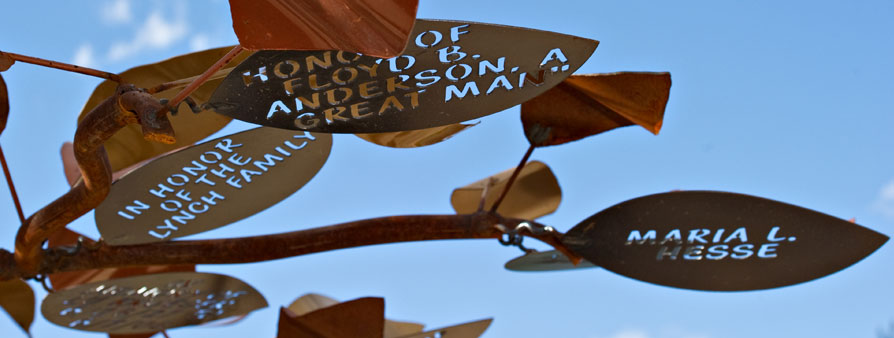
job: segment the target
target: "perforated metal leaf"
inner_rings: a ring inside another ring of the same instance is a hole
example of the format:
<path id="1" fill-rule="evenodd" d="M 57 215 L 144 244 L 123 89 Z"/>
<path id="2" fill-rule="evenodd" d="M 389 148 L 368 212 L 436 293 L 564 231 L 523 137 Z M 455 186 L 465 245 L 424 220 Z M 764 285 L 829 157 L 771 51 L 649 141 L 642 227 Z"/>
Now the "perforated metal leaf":
<path id="1" fill-rule="evenodd" d="M 105 145 L 113 171 L 117 171 L 142 161 L 182 147 L 191 145 L 209 136 L 229 123 L 230 118 L 210 113 L 193 114 L 184 102 L 180 107 L 178 114 L 169 117 L 177 140 L 175 144 L 165 144 L 144 140 L 140 125 L 127 125 L 110 138 Z M 119 74 L 123 81 L 144 88 L 150 88 L 163 83 L 198 76 L 234 47 L 230 46 L 186 54 L 155 63 L 132 68 Z M 82 110 L 78 120 L 82 119 L 84 115 L 114 93 L 117 83 L 110 81 L 103 81 L 93 92 Z M 223 81 L 219 77 L 206 82 L 190 95 L 199 105 L 208 100 L 213 90 Z M 182 88 L 173 88 L 154 95 L 155 97 L 170 99 Z M 235 65 L 252 54 L 244 52 L 231 61 Z M 219 75 L 227 75 L 226 70 Z"/>
<path id="2" fill-rule="evenodd" d="M 520 28 L 468 22 L 417 20 L 408 46 L 400 57 L 387 59 L 336 51 L 260 51 L 236 67 L 213 94 L 208 106 L 219 113 L 251 123 L 280 128 L 335 133 L 375 133 L 414 130 L 453 124 L 485 116 L 511 107 L 543 93 L 563 80 L 584 63 L 596 48 L 598 41 L 556 33 Z"/>
<path id="3" fill-rule="evenodd" d="M 95 216 L 98 229 L 107 243 L 114 245 L 146 243 L 168 240 L 221 227 L 262 211 L 292 194 L 306 184 L 322 167 L 328 157 L 332 143 L 332 135 L 262 127 L 209 141 L 160 158 L 128 174 L 112 185 L 109 195 L 96 209 Z"/>
<path id="4" fill-rule="evenodd" d="M 418 0 L 229 0 L 233 21 L 233 27 L 241 45 L 247 49 L 256 50 L 344 50 L 379 57 L 392 57 L 397 55 L 403 50 L 415 20 Z"/>
<path id="5" fill-rule="evenodd" d="M 254 288 L 235 278 L 218 274 L 187 272 L 176 272 L 124 278 L 85 284 L 49 294 L 42 303 L 41 312 L 46 319 L 55 324 L 78 330 L 124 334 L 155 332 L 171 328 L 199 324 L 229 317 L 242 315 L 267 306 L 267 302 Z"/>
<path id="6" fill-rule="evenodd" d="M 525 165 L 497 211 L 501 216 L 532 220 L 553 213 L 558 207 L 561 201 L 562 193 L 555 176 L 546 164 L 538 161 L 530 161 Z M 489 210 L 501 194 L 515 168 L 507 170 L 454 190 L 451 196 L 451 203 L 455 211 L 459 214 L 465 214 L 474 213 L 478 208 L 485 186 L 492 184 L 487 190 L 484 210 Z"/>
<path id="7" fill-rule="evenodd" d="M 562 144 L 624 126 L 639 125 L 656 135 L 661 128 L 666 104 L 668 100 L 671 82 L 669 73 L 620 72 L 621 73 L 573 75 L 554 88 L 522 104 L 521 117 L 526 135 L 530 143 L 536 146 L 545 146 Z"/>
<path id="8" fill-rule="evenodd" d="M 577 225 L 565 234 L 562 241 L 572 251 L 599 266 L 624 276 L 655 284 L 688 289 L 720 291 L 736 291 L 774 288 L 806 282 L 837 272 L 868 256 L 888 240 L 887 236 L 853 223 L 798 206 L 743 194 L 707 191 L 680 191 L 645 196 L 623 202 L 599 212 Z"/>

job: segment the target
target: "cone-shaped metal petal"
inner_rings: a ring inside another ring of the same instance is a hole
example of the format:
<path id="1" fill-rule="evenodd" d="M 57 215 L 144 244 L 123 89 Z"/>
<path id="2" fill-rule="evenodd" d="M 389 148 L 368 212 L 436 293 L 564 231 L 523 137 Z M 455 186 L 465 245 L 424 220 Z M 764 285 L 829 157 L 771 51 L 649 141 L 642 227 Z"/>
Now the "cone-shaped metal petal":
<path id="1" fill-rule="evenodd" d="M 251 286 L 235 278 L 217 274 L 186 272 L 175 272 L 132 277 L 89 283 L 49 294 L 42 303 L 41 312 L 46 319 L 55 324 L 73 329 L 120 334 L 155 332 L 171 328 L 199 324 L 229 317 L 242 315 L 267 306 L 266 300 Z"/>
<path id="2" fill-rule="evenodd" d="M 340 302 L 332 298 L 322 295 L 313 293 L 309 293 L 300 297 L 294 301 L 286 308 L 291 316 L 302 316 L 308 313 L 328 307 L 333 306 L 340 303 Z M 404 322 L 385 319 L 384 326 L 384 338 L 394 338 L 414 333 L 421 332 L 425 325 L 409 322 Z"/>
<path id="3" fill-rule="evenodd" d="M 375 133 L 413 130 L 453 124 L 485 116 L 527 101 L 559 83 L 584 63 L 596 48 L 598 41 L 556 33 L 513 27 L 453 21 L 417 20 L 407 48 L 402 55 L 391 59 L 383 59 L 341 51 L 259 51 L 235 68 L 214 93 L 207 107 L 225 115 L 251 123 L 281 128 L 336 133 Z"/>
<path id="4" fill-rule="evenodd" d="M 661 285 L 697 290 L 734 291 L 775 288 L 805 282 L 828 275 L 850 266 L 873 252 L 888 240 L 886 236 L 853 223 L 801 207 L 757 197 L 733 193 L 705 191 L 682 191 L 651 195 L 629 200 L 606 209 L 583 221 L 564 235 L 563 241 L 571 250 L 597 265 L 624 276 Z"/>
<path id="5" fill-rule="evenodd" d="M 383 338 L 384 329 L 384 298 L 367 297 L 336 304 L 301 315 L 296 315 L 286 308 L 281 308 L 277 337 L 284 338 L 350 337 Z"/>
<path id="6" fill-rule="evenodd" d="M 545 146 L 562 144 L 624 126 L 639 125 L 656 135 L 661 128 L 665 107 L 668 99 L 671 82 L 669 73 L 620 72 L 607 74 L 572 75 L 562 83 L 537 97 L 522 104 L 521 117 L 527 138 L 534 146 Z"/>
<path id="7" fill-rule="evenodd" d="M 360 138 L 372 143 L 393 148 L 411 148 L 432 145 L 446 140 L 458 133 L 477 124 L 465 124 L 459 123 L 436 127 L 416 130 L 397 132 L 383 133 L 355 134 Z"/>
<path id="8" fill-rule="evenodd" d="M 555 176 L 545 163 L 537 161 L 531 161 L 526 164 L 497 211 L 501 216 L 532 220 L 553 213 L 558 207 L 561 201 L 561 190 Z M 484 210 L 489 210 L 499 197 L 504 189 L 514 169 L 513 168 L 454 190 L 451 196 L 451 203 L 455 211 L 459 214 L 465 214 L 474 213 L 479 207 L 483 191 L 487 185 L 492 184 L 487 189 Z"/>
<path id="9" fill-rule="evenodd" d="M 241 46 L 251 50 L 341 50 L 379 57 L 392 57 L 398 55 L 405 46 L 414 23 L 419 0 L 229 0 L 233 21 L 233 27 Z"/>
<path id="10" fill-rule="evenodd" d="M 262 127 L 209 141 L 160 158 L 128 174 L 112 185 L 109 195 L 96 209 L 95 216 L 98 229 L 107 243 L 115 245 L 134 244 L 164 241 L 221 227 L 262 211 L 287 197 L 302 187 L 320 170 L 327 159 L 332 145 L 332 135 Z"/>

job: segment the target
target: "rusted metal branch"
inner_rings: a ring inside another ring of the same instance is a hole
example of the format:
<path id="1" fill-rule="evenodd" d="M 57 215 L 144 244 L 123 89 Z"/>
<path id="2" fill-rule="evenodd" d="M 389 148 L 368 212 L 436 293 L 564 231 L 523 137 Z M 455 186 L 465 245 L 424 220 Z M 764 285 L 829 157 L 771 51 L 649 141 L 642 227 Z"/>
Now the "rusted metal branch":
<path id="1" fill-rule="evenodd" d="M 122 81 L 119 75 L 113 73 L 75 65 L 54 61 L 34 57 L 18 54 L 0 51 L 0 54 L 8 57 L 13 60 L 42 66 L 93 76 L 121 83 Z"/>
<path id="2" fill-rule="evenodd" d="M 466 215 L 427 215 L 397 216 L 369 219 L 286 233 L 251 237 L 192 241 L 177 241 L 125 246 L 104 246 L 97 248 L 73 250 L 69 247 L 50 248 L 44 258 L 38 273 L 44 274 L 100 268 L 132 266 L 186 264 L 226 264 L 259 262 L 339 249 L 379 244 L 430 240 L 499 238 L 504 233 L 501 229 L 514 229 L 524 222 L 537 231 L 523 231 L 518 234 L 535 238 L 555 247 L 573 259 L 578 257 L 567 250 L 560 240 L 562 234 L 555 231 L 546 231 L 547 227 L 530 221 L 503 218 L 493 213 L 480 212 Z M 15 270 L 15 266 L 2 266 L 0 278 L 18 277 L 8 273 L 7 268 Z M 0 264 L 4 264 L 2 253 L 0 253 Z"/>
<path id="3" fill-rule="evenodd" d="M 202 76 L 202 74 L 196 76 L 172 81 L 160 84 L 154 87 L 146 89 L 148 93 L 153 94 L 163 92 L 171 89 L 184 87 L 192 83 Z M 230 67 L 221 69 L 215 72 L 205 80 L 205 82 L 224 78 L 236 67 Z"/>
<path id="4" fill-rule="evenodd" d="M 241 45 L 237 45 L 208 69 L 185 88 L 179 92 L 176 96 L 167 103 L 162 111 L 164 113 L 170 111 L 173 107 L 177 107 L 182 101 L 203 84 L 219 70 L 227 64 L 234 58 L 240 54 L 244 49 Z"/>
<path id="5" fill-rule="evenodd" d="M 11 196 L 14 202 L 16 210 L 18 214 L 20 221 L 24 223 L 25 219 L 22 207 L 16 191 L 14 183 L 4 154 L 0 146 L 0 163 L 2 166 L 7 183 L 10 190 Z"/>
<path id="6" fill-rule="evenodd" d="M 27 278 L 37 273 L 42 257 L 41 244 L 53 233 L 97 206 L 107 196 L 111 182 L 111 170 L 103 144 L 107 140 L 116 132 L 129 123 L 141 123 L 144 135 L 148 139 L 164 142 L 172 142 L 174 138 L 173 131 L 165 115 L 160 115 L 161 104 L 148 94 L 129 85 L 121 85 L 113 96 L 104 101 L 86 115 L 79 125 L 74 138 L 74 150 L 83 178 L 67 193 L 38 211 L 23 223 L 17 234 L 15 248 L 15 259 L 21 274 Z"/>

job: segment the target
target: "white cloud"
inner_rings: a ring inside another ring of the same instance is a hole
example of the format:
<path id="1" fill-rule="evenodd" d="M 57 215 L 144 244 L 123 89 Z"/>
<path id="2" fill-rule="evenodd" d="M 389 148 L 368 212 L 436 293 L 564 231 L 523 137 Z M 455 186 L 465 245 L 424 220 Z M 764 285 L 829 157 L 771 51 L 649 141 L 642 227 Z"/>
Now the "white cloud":
<path id="1" fill-rule="evenodd" d="M 132 20 L 131 8 L 129 0 L 114 0 L 102 8 L 101 15 L 104 22 L 115 24 L 130 23 Z"/>
<path id="2" fill-rule="evenodd" d="M 200 33 L 193 35 L 190 41 L 190 49 L 193 51 L 199 51 L 209 49 L 211 46 L 211 42 L 209 37 L 205 34 Z"/>
<path id="3" fill-rule="evenodd" d="M 128 42 L 119 42 L 112 45 L 109 50 L 108 55 L 108 59 L 112 61 L 119 61 L 138 53 L 150 49 L 160 49 L 165 48 L 182 39 L 187 35 L 188 29 L 184 8 L 180 7 L 176 16 L 173 20 L 169 21 L 158 11 L 152 12 L 138 29 L 133 39 Z"/>
<path id="4" fill-rule="evenodd" d="M 89 44 L 82 44 L 77 49 L 74 54 L 72 63 L 79 66 L 84 67 L 92 68 L 96 67 L 96 64 L 93 52 L 93 47 Z"/>
<path id="5" fill-rule="evenodd" d="M 889 218 L 894 219 L 894 180 L 891 180 L 881 188 L 872 207 L 876 211 L 880 213 Z"/>
<path id="6" fill-rule="evenodd" d="M 612 338 L 648 338 L 649 336 L 645 331 L 633 329 L 629 329 L 625 330 L 619 331 L 610 336 Z"/>

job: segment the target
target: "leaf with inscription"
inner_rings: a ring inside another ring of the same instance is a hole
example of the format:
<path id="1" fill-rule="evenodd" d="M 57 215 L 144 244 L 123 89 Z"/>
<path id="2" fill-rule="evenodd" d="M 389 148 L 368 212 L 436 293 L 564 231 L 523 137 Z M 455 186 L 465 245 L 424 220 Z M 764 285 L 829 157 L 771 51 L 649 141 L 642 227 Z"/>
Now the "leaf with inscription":
<path id="1" fill-rule="evenodd" d="M 280 316 L 277 337 L 288 338 L 344 337 L 383 337 L 384 329 L 384 298 L 366 297 L 328 306 L 299 315 L 284 307 L 280 311 Z"/>
<path id="2" fill-rule="evenodd" d="M 531 252 L 519 257 L 513 259 L 507 262 L 504 266 L 507 270 L 531 272 L 566 270 L 597 267 L 588 261 L 583 260 L 575 266 L 566 255 L 556 250 L 539 252 Z"/>
<path id="3" fill-rule="evenodd" d="M 234 31 L 241 45 L 250 50 L 343 50 L 379 57 L 392 57 L 398 55 L 404 48 L 414 23 L 419 0 L 230 0 Z"/>
<path id="4" fill-rule="evenodd" d="M 319 171 L 328 158 L 332 143 L 332 135 L 262 127 L 209 141 L 160 158 L 128 174 L 112 185 L 109 195 L 96 209 L 95 216 L 98 229 L 108 244 L 117 245 L 146 243 L 169 240 L 221 227 L 264 210 L 297 191 Z"/>
<path id="5" fill-rule="evenodd" d="M 189 272 L 171 272 L 88 283 L 49 294 L 42 303 L 41 312 L 46 319 L 55 324 L 73 329 L 116 334 L 129 334 L 155 332 L 177 327 L 195 325 L 229 317 L 242 315 L 267 306 L 266 300 L 251 286 L 235 278 L 217 274 Z"/>
<path id="6" fill-rule="evenodd" d="M 216 114 L 204 113 L 195 114 L 182 102 L 178 114 L 168 117 L 176 134 L 176 142 L 172 144 L 164 144 L 145 140 L 139 125 L 131 124 L 121 129 L 104 143 L 113 171 L 117 171 L 147 159 L 182 147 L 191 145 L 213 134 L 229 123 L 230 118 Z M 196 76 L 202 73 L 234 47 L 230 46 L 186 54 L 156 63 L 132 68 L 120 74 L 124 82 L 133 84 L 138 87 L 149 88 L 164 83 Z M 91 110 L 114 93 L 118 83 L 107 80 L 98 85 L 86 103 L 79 117 L 79 121 Z M 223 72 L 205 83 L 190 95 L 199 105 L 208 100 L 212 92 L 221 82 L 220 78 L 228 72 Z M 171 99 L 179 90 L 175 87 L 159 93 L 154 96 L 160 99 Z M 233 63 L 240 62 L 252 53 L 242 53 L 234 59 Z"/>
<path id="7" fill-rule="evenodd" d="M 439 337 L 462 338 L 476 338 L 481 336 L 487 329 L 494 319 L 485 319 L 482 320 L 441 328 L 400 337 L 398 338 L 426 338 Z"/>
<path id="8" fill-rule="evenodd" d="M 719 291 L 737 291 L 775 288 L 810 281 L 839 271 L 870 255 L 888 240 L 887 236 L 845 220 L 793 205 L 743 194 L 707 191 L 678 191 L 645 196 L 623 202 L 599 212 L 580 223 L 565 234 L 562 241 L 570 250 L 599 266 L 624 276 L 655 284 L 687 289 Z"/>
<path id="9" fill-rule="evenodd" d="M 5 129 L 8 119 L 10 108 L 9 104 L 7 86 L 1 74 L 0 77 L 0 133 L 2 133 Z"/>
<path id="10" fill-rule="evenodd" d="M 669 73 L 621 72 L 618 73 L 600 74 L 573 75 L 552 89 L 522 104 L 521 116 L 526 136 L 531 144 L 539 147 L 562 144 L 624 126 L 639 125 L 656 135 L 661 128 L 665 109 L 668 100 L 671 81 Z"/>
<path id="11" fill-rule="evenodd" d="M 448 139 L 462 131 L 478 124 L 466 124 L 458 123 L 444 126 L 408 131 L 384 133 L 356 134 L 360 138 L 372 143 L 384 146 L 396 148 L 410 148 L 427 146 L 442 142 Z"/>
<path id="12" fill-rule="evenodd" d="M 558 184 L 556 177 L 546 164 L 538 161 L 532 161 L 527 163 L 520 173 L 497 211 L 501 216 L 532 220 L 553 213 L 558 207 L 561 201 L 561 189 Z M 485 210 L 489 210 L 501 194 L 514 169 L 513 168 L 454 190 L 451 196 L 451 203 L 455 211 L 459 214 L 465 214 L 474 213 L 478 208 L 485 186 L 489 184 L 485 201 Z"/>
<path id="13" fill-rule="evenodd" d="M 18 325 L 23 330 L 30 335 L 30 327 L 33 321 L 35 312 L 35 298 L 34 293 L 30 286 L 24 281 L 17 278 L 4 281 L 0 281 L 0 306 Z"/>
<path id="14" fill-rule="evenodd" d="M 312 293 L 301 296 L 291 303 L 287 308 L 288 312 L 295 316 L 302 316 L 308 313 L 339 304 L 338 300 L 319 294 Z M 425 325 L 409 322 L 404 322 L 385 319 L 384 326 L 384 338 L 394 338 L 414 333 L 421 332 Z"/>
<path id="15" fill-rule="evenodd" d="M 389 59 L 383 59 L 341 51 L 259 51 L 237 66 L 216 90 L 206 106 L 222 114 L 251 123 L 281 128 L 336 133 L 376 133 L 414 130 L 453 124 L 485 116 L 514 106 L 541 94 L 566 78 L 588 59 L 597 46 L 598 41 L 550 32 L 513 27 L 453 21 L 417 20 L 407 46 L 402 55 Z"/>

